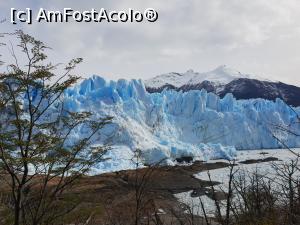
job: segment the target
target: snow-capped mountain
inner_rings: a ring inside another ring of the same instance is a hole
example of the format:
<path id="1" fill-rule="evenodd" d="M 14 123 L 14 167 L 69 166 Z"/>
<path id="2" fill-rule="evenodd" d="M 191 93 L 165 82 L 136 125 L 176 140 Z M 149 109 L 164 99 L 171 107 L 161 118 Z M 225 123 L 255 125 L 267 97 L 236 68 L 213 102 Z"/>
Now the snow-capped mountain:
<path id="1" fill-rule="evenodd" d="M 160 92 L 165 89 L 172 89 L 185 91 L 206 89 L 208 92 L 212 92 L 222 97 L 231 92 L 236 99 L 250 99 L 261 98 L 271 100 L 276 100 L 276 98 L 280 98 L 288 104 L 294 106 L 300 106 L 300 88 L 295 86 L 279 82 L 267 80 L 256 76 L 242 73 L 223 65 L 210 72 L 202 73 L 198 73 L 191 70 L 184 73 L 172 73 L 160 75 L 145 81 L 147 91 L 151 93 L 156 92 Z"/>
<path id="2" fill-rule="evenodd" d="M 165 85 L 170 85 L 179 88 L 185 85 L 194 85 L 202 83 L 204 81 L 209 81 L 214 83 L 223 85 L 228 83 L 236 79 L 241 78 L 250 78 L 250 75 L 239 73 L 241 72 L 231 69 L 224 65 L 223 65 L 210 72 L 202 73 L 195 72 L 191 69 L 184 73 L 176 73 L 174 72 L 157 76 L 151 79 L 145 81 L 146 87 L 153 88 L 160 88 Z"/>
<path id="3" fill-rule="evenodd" d="M 110 143 L 115 151 L 109 157 L 116 159 L 105 165 L 105 168 L 123 165 L 126 160 L 122 157 L 126 155 L 129 159 L 135 149 L 141 149 L 146 163 L 157 162 L 162 159 L 167 159 L 168 163 L 172 163 L 175 159 L 184 156 L 192 156 L 199 159 L 220 158 L 231 158 L 235 153 L 235 149 L 248 149 L 279 148 L 283 146 L 274 138 L 274 135 L 291 147 L 300 147 L 300 138 L 291 134 L 300 132 L 300 125 L 297 117 L 300 113 L 300 108 L 291 108 L 278 98 L 275 102 L 262 99 L 236 100 L 231 93 L 221 98 L 213 93 L 208 93 L 205 89 L 185 92 L 179 92 L 172 90 L 165 90 L 160 93 L 149 93 L 141 80 L 129 80 L 110 81 L 97 76 L 93 76 L 74 87 L 67 90 L 64 96 L 64 105 L 71 111 L 92 111 L 96 118 L 100 116 L 109 115 L 114 117 L 113 123 L 94 139 L 96 144 Z M 77 132 L 74 138 L 78 135 L 84 135 L 85 130 L 83 129 Z M 284 129 L 288 129 L 293 132 L 284 132 Z"/>

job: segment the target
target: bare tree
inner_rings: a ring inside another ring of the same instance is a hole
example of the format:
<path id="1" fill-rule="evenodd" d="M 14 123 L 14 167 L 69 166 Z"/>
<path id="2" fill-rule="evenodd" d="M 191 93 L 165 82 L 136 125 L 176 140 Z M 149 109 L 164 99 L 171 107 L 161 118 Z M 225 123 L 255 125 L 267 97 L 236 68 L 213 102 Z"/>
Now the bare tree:
<path id="1" fill-rule="evenodd" d="M 217 191 L 214 186 L 211 177 L 210 171 L 207 171 L 208 177 L 211 184 L 210 188 L 211 193 L 211 197 L 214 202 L 216 210 L 216 217 L 218 222 L 223 225 L 227 225 L 231 224 L 231 214 L 233 205 L 233 201 L 234 189 L 233 184 L 235 177 L 236 172 L 237 173 L 238 169 L 234 169 L 236 165 L 235 160 L 229 160 L 228 166 L 229 170 L 228 177 L 228 182 L 225 184 L 228 189 L 227 191 L 223 190 L 221 187 L 221 191 L 224 196 L 226 196 L 225 200 L 222 202 L 217 195 Z M 225 210 L 225 215 L 222 211 L 222 206 L 224 206 Z"/>
<path id="2" fill-rule="evenodd" d="M 149 210 L 149 205 L 151 206 L 150 209 L 151 213 L 154 214 L 154 222 L 157 223 L 161 223 L 161 222 L 158 215 L 157 214 L 156 207 L 153 199 L 148 197 L 150 187 L 149 184 L 156 170 L 166 159 L 162 159 L 158 162 L 148 165 L 148 167 L 144 169 L 140 169 L 140 168 L 144 163 L 142 159 L 142 153 L 140 149 L 136 149 L 134 152 L 134 156 L 132 160 L 135 164 L 134 177 L 133 185 L 134 189 L 134 193 L 135 197 L 134 196 L 135 208 L 134 215 L 135 219 L 134 223 L 135 225 L 139 225 L 143 222 L 141 220 L 144 215 L 146 209 L 148 208 Z"/>
<path id="3" fill-rule="evenodd" d="M 271 179 L 261 174 L 256 170 L 253 172 L 248 172 L 244 170 L 240 170 L 238 174 L 233 181 L 233 190 L 236 197 L 232 209 L 232 213 L 234 216 L 234 220 L 235 224 L 274 224 L 276 208 L 276 205 L 278 201 L 278 197 L 277 194 L 273 188 L 274 184 Z"/>
<path id="4" fill-rule="evenodd" d="M 300 219 L 300 211 L 299 209 L 300 205 L 299 186 L 300 182 L 299 173 L 299 157 L 294 158 L 296 159 L 292 159 L 287 162 L 279 163 L 274 163 L 273 166 L 275 173 L 276 171 L 277 185 L 277 189 L 278 193 L 281 197 L 281 203 L 285 212 L 285 220 L 290 224 L 297 224 Z"/>

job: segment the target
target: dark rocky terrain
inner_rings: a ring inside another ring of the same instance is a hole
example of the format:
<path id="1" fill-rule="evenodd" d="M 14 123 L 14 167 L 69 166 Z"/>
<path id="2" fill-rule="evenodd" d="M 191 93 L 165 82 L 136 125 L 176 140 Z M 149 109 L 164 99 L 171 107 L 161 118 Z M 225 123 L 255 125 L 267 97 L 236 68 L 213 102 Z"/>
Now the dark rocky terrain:
<path id="1" fill-rule="evenodd" d="M 180 87 L 176 87 L 172 85 L 166 84 L 158 88 L 146 87 L 147 91 L 151 93 L 156 92 L 160 92 L 166 89 L 172 89 L 178 91 L 200 90 L 203 89 L 207 90 L 208 92 L 212 92 L 220 96 L 220 97 L 224 97 L 227 93 L 232 93 L 236 99 L 253 99 L 260 98 L 274 101 L 276 98 L 280 98 L 289 105 L 296 107 L 300 106 L 300 87 L 295 86 L 279 82 L 263 81 L 255 79 L 243 78 L 238 78 L 228 83 L 223 85 L 219 84 L 209 81 L 204 81 L 200 83 L 196 84 L 188 85 L 186 84 Z"/>

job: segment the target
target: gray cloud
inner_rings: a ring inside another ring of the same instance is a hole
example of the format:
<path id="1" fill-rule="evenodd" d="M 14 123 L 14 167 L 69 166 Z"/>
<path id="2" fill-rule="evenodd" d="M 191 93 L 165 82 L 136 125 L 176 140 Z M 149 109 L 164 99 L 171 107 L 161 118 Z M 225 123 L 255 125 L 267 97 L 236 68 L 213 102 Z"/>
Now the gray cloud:
<path id="1" fill-rule="evenodd" d="M 68 7 L 81 10 L 93 8 L 122 9 L 130 8 L 143 10 L 149 7 L 155 8 L 159 14 L 159 20 L 155 23 L 128 24 L 86 23 L 53 24 L 13 25 L 7 22 L 1 25 L 4 31 L 10 31 L 20 28 L 49 44 L 55 50 L 50 54 L 55 60 L 64 62 L 73 57 L 82 57 L 86 60 L 77 71 L 84 76 L 97 74 L 114 79 L 122 77 L 131 78 L 147 78 L 161 73 L 173 71 L 184 71 L 190 68 L 200 71 L 206 71 L 214 68 L 222 64 L 226 64 L 243 72 L 256 74 L 270 78 L 287 82 L 300 84 L 298 73 L 300 69 L 300 46 L 299 42 L 300 34 L 300 2 L 296 0 L 283 1 L 279 0 L 254 0 L 250 1 L 242 0 L 188 0 L 184 1 L 174 0 L 151 0 L 142 1 L 138 0 L 102 1 L 60 1 L 56 0 L 36 3 L 32 0 L 22 2 L 14 0 L 0 3 L 0 12 L 8 18 L 11 7 L 20 8 L 31 7 L 35 9 L 42 7 L 53 10 Z"/>

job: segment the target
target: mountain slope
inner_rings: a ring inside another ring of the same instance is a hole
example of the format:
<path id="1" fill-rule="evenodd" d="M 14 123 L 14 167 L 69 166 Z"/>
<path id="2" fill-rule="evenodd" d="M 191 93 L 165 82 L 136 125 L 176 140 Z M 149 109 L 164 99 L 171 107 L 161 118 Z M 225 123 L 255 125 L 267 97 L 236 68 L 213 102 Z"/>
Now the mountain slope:
<path id="1" fill-rule="evenodd" d="M 209 92 L 213 92 L 223 98 L 228 93 L 232 93 L 236 99 L 252 99 L 261 98 L 274 101 L 279 98 L 286 102 L 288 104 L 294 106 L 300 106 L 300 88 L 295 86 L 279 82 L 274 82 L 253 77 L 253 76 L 241 73 L 225 66 L 221 66 L 211 72 L 203 73 L 196 73 L 191 70 L 183 74 L 175 73 L 161 75 L 145 81 L 147 91 L 151 93 L 160 92 L 165 89 L 173 89 L 179 91 L 199 90 L 204 89 Z"/>
<path id="2" fill-rule="evenodd" d="M 220 66 L 214 70 L 209 72 L 203 73 L 194 72 L 193 70 L 189 70 L 184 73 L 176 73 L 174 72 L 167 74 L 160 75 L 153 78 L 145 81 L 145 86 L 153 88 L 159 88 L 164 85 L 171 85 L 178 88 L 184 85 L 193 85 L 201 83 L 204 81 L 209 81 L 213 82 L 217 84 L 226 84 L 238 78 L 249 78 L 250 75 L 240 73 L 240 72 L 227 67 L 228 66 L 222 65 L 224 66 Z"/>
<path id="3" fill-rule="evenodd" d="M 232 81 L 224 86 L 224 88 L 217 94 L 221 97 L 225 96 L 228 93 L 232 93 L 236 99 L 246 99 L 261 98 L 270 100 L 274 100 L 277 98 L 279 98 L 286 102 L 289 105 L 296 106 L 300 106 L 300 88 L 295 86 L 279 82 L 273 82 L 263 81 L 252 79 L 241 78 Z"/>

